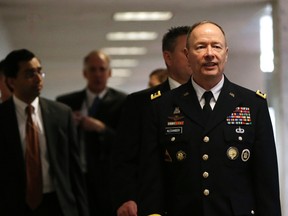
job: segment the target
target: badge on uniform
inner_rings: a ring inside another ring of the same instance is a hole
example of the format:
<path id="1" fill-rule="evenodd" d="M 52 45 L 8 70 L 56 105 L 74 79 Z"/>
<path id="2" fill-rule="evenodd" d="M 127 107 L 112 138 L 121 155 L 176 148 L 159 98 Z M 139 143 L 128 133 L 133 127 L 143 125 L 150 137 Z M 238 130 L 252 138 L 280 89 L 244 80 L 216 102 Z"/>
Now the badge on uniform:
<path id="1" fill-rule="evenodd" d="M 166 129 L 166 134 L 169 135 L 178 134 L 182 134 L 183 130 L 182 127 L 168 127 L 164 128 Z"/>
<path id="2" fill-rule="evenodd" d="M 236 107 L 236 109 L 230 114 L 232 115 L 227 116 L 226 120 L 228 125 L 250 125 L 252 124 L 250 112 L 250 108 L 248 107 Z"/>
<path id="3" fill-rule="evenodd" d="M 250 156 L 250 150 L 248 149 L 244 149 L 241 154 L 241 158 L 243 162 L 245 162 L 249 160 Z"/>
<path id="4" fill-rule="evenodd" d="M 172 121 L 168 121 L 167 124 L 169 126 L 175 126 L 184 125 L 184 121 L 179 121 L 185 117 L 181 115 L 180 116 L 181 112 L 179 107 L 175 107 L 174 112 L 173 110 L 173 114 L 172 116 L 168 116 L 168 119 Z"/>
<path id="5" fill-rule="evenodd" d="M 176 153 L 176 157 L 178 161 L 184 161 L 182 160 L 186 159 L 186 153 L 183 151 L 181 150 Z"/>
<path id="6" fill-rule="evenodd" d="M 239 154 L 239 152 L 237 148 L 233 146 L 232 146 L 228 148 L 226 153 L 228 158 L 231 160 L 236 160 L 238 158 Z"/>
<path id="7" fill-rule="evenodd" d="M 150 98 L 152 99 L 150 100 L 153 100 L 161 96 L 161 92 L 159 89 L 158 91 L 152 94 L 151 94 Z"/>
<path id="8" fill-rule="evenodd" d="M 168 162 L 172 162 L 172 159 L 168 151 L 167 152 L 167 148 L 164 155 L 164 161 Z"/>

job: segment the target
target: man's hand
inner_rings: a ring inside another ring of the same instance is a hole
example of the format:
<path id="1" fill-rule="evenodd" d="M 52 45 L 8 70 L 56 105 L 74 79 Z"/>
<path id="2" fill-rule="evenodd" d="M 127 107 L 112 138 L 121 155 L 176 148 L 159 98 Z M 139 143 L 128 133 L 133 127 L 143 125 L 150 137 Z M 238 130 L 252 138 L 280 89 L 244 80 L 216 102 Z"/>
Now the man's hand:
<path id="1" fill-rule="evenodd" d="M 124 203 L 118 208 L 117 212 L 117 216 L 137 216 L 137 206 L 136 202 L 132 201 L 128 201 Z"/>
<path id="2" fill-rule="evenodd" d="M 82 116 L 81 112 L 77 111 L 74 111 L 73 114 L 73 119 L 76 126 L 77 126 L 81 123 L 82 117 Z"/>
<path id="3" fill-rule="evenodd" d="M 106 128 L 106 125 L 101 121 L 97 119 L 87 116 L 83 116 L 81 120 L 81 126 L 84 130 L 89 131 L 95 131 L 99 133 L 103 132 Z"/>

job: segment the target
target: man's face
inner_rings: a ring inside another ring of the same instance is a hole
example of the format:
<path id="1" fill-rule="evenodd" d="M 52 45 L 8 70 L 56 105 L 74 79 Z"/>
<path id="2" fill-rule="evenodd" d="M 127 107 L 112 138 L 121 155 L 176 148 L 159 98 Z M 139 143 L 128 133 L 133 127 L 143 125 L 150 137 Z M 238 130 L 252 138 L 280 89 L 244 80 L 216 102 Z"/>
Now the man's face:
<path id="1" fill-rule="evenodd" d="M 158 75 L 151 75 L 149 78 L 148 88 L 149 87 L 153 87 L 158 85 L 161 84 L 161 83 L 158 77 L 156 76 Z"/>
<path id="2" fill-rule="evenodd" d="M 94 55 L 89 57 L 89 58 L 84 67 L 84 76 L 87 80 L 88 89 L 95 93 L 99 93 L 104 90 L 107 85 L 108 79 L 111 75 L 111 70 L 109 66 L 109 64 L 106 59 L 102 54 L 98 55 Z"/>
<path id="3" fill-rule="evenodd" d="M 191 34 L 189 40 L 189 48 L 185 50 L 189 63 L 193 71 L 193 79 L 199 84 L 204 81 L 210 80 L 214 80 L 216 83 L 221 80 L 224 69 L 225 64 L 227 60 L 228 54 L 228 48 L 226 44 L 225 38 L 221 30 L 216 26 L 210 23 L 206 23 L 199 26 L 194 29 Z"/>
<path id="4" fill-rule="evenodd" d="M 175 48 L 173 52 L 168 51 L 164 51 L 164 53 L 163 53 L 165 61 L 167 65 L 167 70 L 168 68 L 171 77 L 177 81 L 182 84 L 188 81 L 192 73 L 192 71 L 189 65 L 186 57 L 184 51 L 184 49 L 186 45 L 186 35 L 181 35 L 183 36 L 180 36 L 176 39 Z"/>
<path id="5" fill-rule="evenodd" d="M 39 61 L 36 57 L 35 57 L 28 61 L 23 61 L 19 63 L 19 70 L 17 76 L 14 78 L 9 77 L 7 80 L 9 84 L 13 89 L 13 94 L 21 100 L 29 104 L 30 103 L 38 96 L 39 96 L 43 87 L 43 75 L 41 71 L 42 69 L 41 65 Z"/>

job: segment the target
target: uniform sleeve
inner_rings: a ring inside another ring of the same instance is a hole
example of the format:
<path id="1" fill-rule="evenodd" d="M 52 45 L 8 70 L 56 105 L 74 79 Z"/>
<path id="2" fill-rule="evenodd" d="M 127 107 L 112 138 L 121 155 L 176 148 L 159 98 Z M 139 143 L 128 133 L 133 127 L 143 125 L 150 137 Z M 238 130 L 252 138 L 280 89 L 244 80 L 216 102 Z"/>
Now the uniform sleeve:
<path id="1" fill-rule="evenodd" d="M 266 100 L 259 99 L 261 100 L 259 107 L 255 128 L 255 136 L 255 142 L 253 170 L 254 175 L 254 187 L 256 190 L 255 194 L 256 196 L 256 205 L 257 215 L 266 216 L 280 216 L 281 214 L 279 188 L 279 183 L 278 170 L 276 150 L 273 131 Z"/>

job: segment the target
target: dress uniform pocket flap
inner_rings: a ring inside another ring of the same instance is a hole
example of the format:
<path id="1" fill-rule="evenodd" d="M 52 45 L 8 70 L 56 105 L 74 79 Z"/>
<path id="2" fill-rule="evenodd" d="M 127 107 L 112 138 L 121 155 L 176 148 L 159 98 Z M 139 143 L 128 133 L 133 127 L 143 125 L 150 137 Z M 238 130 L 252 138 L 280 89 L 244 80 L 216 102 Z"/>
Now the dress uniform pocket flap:
<path id="1" fill-rule="evenodd" d="M 234 142 L 249 143 L 253 143 L 254 141 L 254 137 L 255 135 L 252 126 L 240 126 L 228 125 L 224 130 L 224 135 L 226 142 Z"/>

